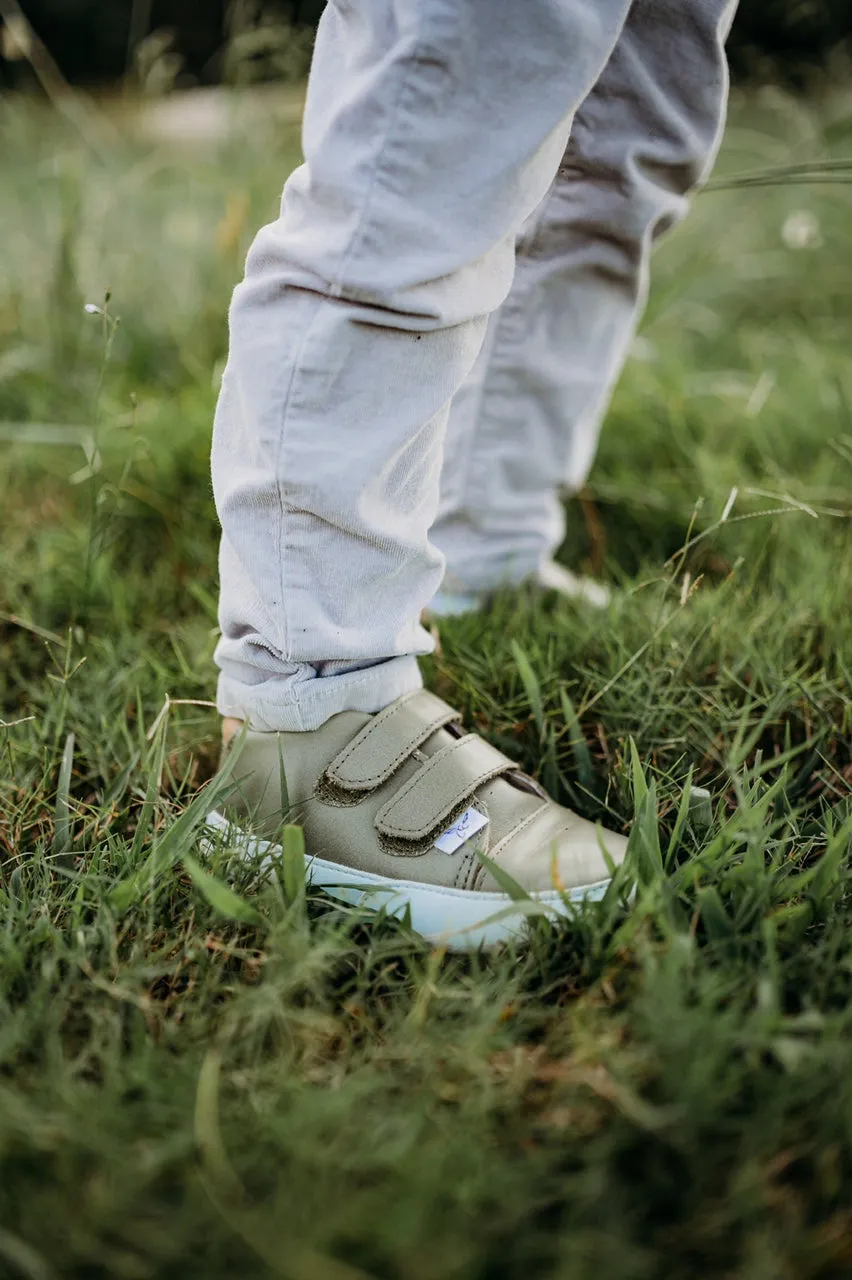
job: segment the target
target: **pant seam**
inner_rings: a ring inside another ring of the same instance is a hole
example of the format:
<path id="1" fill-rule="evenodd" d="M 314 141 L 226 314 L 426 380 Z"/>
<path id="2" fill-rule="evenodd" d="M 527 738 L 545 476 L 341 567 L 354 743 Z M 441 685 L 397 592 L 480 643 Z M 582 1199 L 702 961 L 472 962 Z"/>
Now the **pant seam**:
<path id="1" fill-rule="evenodd" d="M 407 63 L 400 67 L 399 83 L 387 116 L 387 126 L 374 163 L 372 175 L 365 189 L 357 222 L 346 247 L 341 254 L 338 269 L 329 282 L 329 294 L 319 296 L 296 356 L 282 407 L 280 421 L 279 444 L 276 456 L 276 485 L 279 501 L 279 532 L 277 540 L 277 551 L 280 567 L 279 584 L 281 592 L 285 653 L 289 653 L 290 645 L 288 610 L 284 602 L 287 596 L 286 575 L 286 542 L 284 528 L 286 521 L 286 505 L 282 475 L 286 445 L 286 416 L 291 405 L 307 348 L 324 303 L 343 297 L 346 268 L 364 242 L 370 213 L 383 170 L 387 172 L 388 164 L 387 154 L 392 148 L 395 125 L 404 118 L 403 101 L 406 91 L 412 92 L 413 79 L 407 72 Z M 415 47 L 421 43 L 422 18 L 414 37 Z"/>
<path id="2" fill-rule="evenodd" d="M 287 605 L 287 571 L 288 564 L 285 533 L 286 513 L 285 487 L 282 478 L 282 466 L 286 440 L 286 418 L 305 351 L 324 300 L 321 296 L 316 300 L 311 318 L 306 326 L 304 335 L 296 353 L 282 404 L 279 422 L 279 437 L 275 460 L 276 491 L 278 498 L 278 528 L 276 542 L 276 551 L 279 568 L 279 586 L 283 627 L 284 656 L 290 661 L 289 609 Z"/>
<path id="3" fill-rule="evenodd" d="M 522 330 L 521 323 L 532 284 L 527 282 L 525 289 L 511 292 L 496 315 L 496 329 L 474 421 L 469 436 L 462 467 L 462 487 L 459 499 L 459 506 L 466 510 L 470 510 L 470 496 L 474 489 L 476 458 L 482 446 L 483 440 L 488 438 L 489 404 L 498 394 L 503 375 L 500 363 L 502 354 L 518 345 Z M 540 223 L 536 227 L 530 244 L 534 244 Z M 551 187 L 540 208 L 550 197 Z"/>

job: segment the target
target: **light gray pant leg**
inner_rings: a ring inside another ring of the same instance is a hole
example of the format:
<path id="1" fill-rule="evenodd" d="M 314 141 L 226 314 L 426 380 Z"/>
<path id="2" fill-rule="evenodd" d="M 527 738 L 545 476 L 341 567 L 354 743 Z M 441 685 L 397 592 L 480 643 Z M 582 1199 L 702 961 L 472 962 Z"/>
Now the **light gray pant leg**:
<path id="1" fill-rule="evenodd" d="M 492 318 L 478 362 L 451 406 L 439 514 L 431 538 L 447 558 L 447 589 L 480 591 L 507 581 L 520 581 L 552 556 L 565 534 L 560 488 L 582 485 L 594 458 L 601 419 L 627 353 L 646 296 L 649 258 L 654 241 L 686 213 L 688 192 L 710 171 L 721 136 L 728 92 L 724 43 L 736 5 L 730 0 L 634 0 L 627 22 L 601 78 L 577 112 L 568 148 L 550 192 L 519 235 L 515 280 L 505 304 Z"/>
<path id="2" fill-rule="evenodd" d="M 280 218 L 258 234 L 230 310 L 230 351 L 213 430 L 213 486 L 222 529 L 218 708 L 225 714 L 249 718 L 259 729 L 310 729 L 344 708 L 372 711 L 420 683 L 415 655 L 431 648 L 417 616 L 442 577 L 443 560 L 427 538 L 436 513 L 448 403 L 474 364 L 490 313 L 503 302 L 512 281 L 516 233 L 547 192 L 566 147 L 573 113 L 600 75 L 626 18 L 627 0 L 331 0 L 320 24 L 304 119 L 304 163 L 285 184 Z"/>

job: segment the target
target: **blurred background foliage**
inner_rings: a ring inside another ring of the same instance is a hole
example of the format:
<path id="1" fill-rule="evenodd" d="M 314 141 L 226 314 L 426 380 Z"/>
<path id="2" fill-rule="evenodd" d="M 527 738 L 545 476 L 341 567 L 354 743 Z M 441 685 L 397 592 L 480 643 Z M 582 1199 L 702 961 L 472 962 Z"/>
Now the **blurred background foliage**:
<path id="1" fill-rule="evenodd" d="M 252 80 L 298 80 L 306 73 L 313 30 L 323 9 L 323 0 L 16 0 L 0 5 L 6 17 L 18 6 L 52 54 L 65 78 L 74 83 L 93 85 L 113 83 L 129 74 L 148 92 L 162 92 L 175 87 Z M 847 62 L 852 52 L 852 3 L 848 0 L 742 0 L 729 47 L 733 72 L 738 79 L 779 81 L 793 87 L 804 87 L 815 72 Z M 7 29 L 0 56 L 0 86 L 22 87 L 30 82 L 29 70 Z"/>

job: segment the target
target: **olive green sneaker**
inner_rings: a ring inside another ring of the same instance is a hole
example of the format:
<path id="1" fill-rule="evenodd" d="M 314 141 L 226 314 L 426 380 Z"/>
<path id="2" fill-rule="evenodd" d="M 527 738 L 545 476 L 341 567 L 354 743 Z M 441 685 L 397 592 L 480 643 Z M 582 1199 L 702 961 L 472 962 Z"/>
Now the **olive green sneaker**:
<path id="1" fill-rule="evenodd" d="M 284 822 L 296 822 L 304 829 L 307 879 L 335 897 L 399 915 L 409 912 L 412 928 L 433 942 L 465 950 L 522 934 L 530 914 L 529 900 L 556 914 L 570 913 L 572 903 L 602 896 L 628 845 L 624 836 L 604 830 L 551 800 L 535 781 L 486 741 L 459 728 L 460 715 L 435 695 L 423 690 L 403 696 L 375 715 L 347 711 L 334 716 L 316 730 L 307 732 L 261 732 L 248 729 L 239 735 L 240 751 L 233 772 L 234 788 L 224 807 L 208 816 L 208 827 L 252 856 L 272 861 L 281 851 L 274 841 Z M 238 721 L 224 725 L 225 754 L 237 737 Z M 506 876 L 528 896 L 527 902 L 508 892 Z"/>

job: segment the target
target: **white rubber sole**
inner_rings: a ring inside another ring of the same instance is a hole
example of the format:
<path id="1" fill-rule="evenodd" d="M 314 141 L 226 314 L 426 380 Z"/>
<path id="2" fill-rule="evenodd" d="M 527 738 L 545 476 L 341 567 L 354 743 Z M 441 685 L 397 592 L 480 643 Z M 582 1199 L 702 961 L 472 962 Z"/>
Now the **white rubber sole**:
<path id="1" fill-rule="evenodd" d="M 472 950 L 525 936 L 530 918 L 535 915 L 570 916 L 574 905 L 602 898 L 610 882 L 610 878 L 561 893 L 555 890 L 531 893 L 528 900 L 519 902 L 502 893 L 465 890 L 388 877 L 356 870 L 318 857 L 305 856 L 306 881 L 344 902 L 400 917 L 408 913 L 413 929 L 430 942 L 454 950 Z M 281 856 L 281 847 L 273 842 L 249 835 L 215 810 L 205 819 L 210 832 L 205 842 L 210 848 L 212 834 L 233 842 L 240 853 L 264 871 Z"/>

